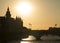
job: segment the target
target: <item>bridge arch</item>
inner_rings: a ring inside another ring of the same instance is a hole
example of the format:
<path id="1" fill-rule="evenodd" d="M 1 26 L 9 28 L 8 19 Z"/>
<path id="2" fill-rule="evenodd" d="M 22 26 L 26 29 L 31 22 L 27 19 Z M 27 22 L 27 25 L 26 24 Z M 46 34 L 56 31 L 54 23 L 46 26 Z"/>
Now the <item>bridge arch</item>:
<path id="1" fill-rule="evenodd" d="M 27 38 L 21 39 L 24 40 L 36 40 L 36 37 L 32 35 L 28 35 L 30 36 Z"/>

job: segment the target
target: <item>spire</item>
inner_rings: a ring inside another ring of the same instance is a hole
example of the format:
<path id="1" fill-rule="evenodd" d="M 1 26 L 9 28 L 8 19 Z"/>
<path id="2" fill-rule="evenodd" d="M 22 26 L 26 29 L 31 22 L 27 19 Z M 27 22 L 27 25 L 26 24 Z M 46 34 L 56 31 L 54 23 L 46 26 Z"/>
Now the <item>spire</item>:
<path id="1" fill-rule="evenodd" d="M 9 11 L 9 7 L 8 6 L 7 11 Z"/>
<path id="2" fill-rule="evenodd" d="M 8 6 L 6 14 L 6 18 L 10 18 L 11 16 L 10 11 Z"/>

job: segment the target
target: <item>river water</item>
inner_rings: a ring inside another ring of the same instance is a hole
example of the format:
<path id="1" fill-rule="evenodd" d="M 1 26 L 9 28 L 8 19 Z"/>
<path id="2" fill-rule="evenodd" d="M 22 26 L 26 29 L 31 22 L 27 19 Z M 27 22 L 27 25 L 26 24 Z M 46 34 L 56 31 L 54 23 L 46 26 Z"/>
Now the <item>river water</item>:
<path id="1" fill-rule="evenodd" d="M 10 41 L 7 43 L 60 43 L 60 40 L 54 40 L 56 39 L 60 39 L 60 37 L 59 36 L 55 36 L 49 35 L 48 36 L 44 36 L 40 38 L 45 40 L 35 40 L 35 37 L 31 36 L 27 37 L 29 38 L 22 39 L 22 41 L 18 40 L 20 41 L 13 40 L 15 41 Z"/>
<path id="2" fill-rule="evenodd" d="M 32 36 L 30 36 L 26 39 L 24 40 L 31 40 L 29 41 L 21 41 L 21 43 L 60 43 L 60 37 L 58 36 L 49 35 L 47 36 L 43 36 L 40 38 L 44 40 L 38 40 L 40 41 L 34 39 L 36 38 Z M 31 41 L 34 40 L 36 41 Z"/>
<path id="3" fill-rule="evenodd" d="M 21 43 L 60 43 L 60 41 L 21 41 Z"/>
<path id="4" fill-rule="evenodd" d="M 22 42 L 18 41 L 10 41 L 7 43 L 60 43 L 60 41 L 20 41 Z"/>

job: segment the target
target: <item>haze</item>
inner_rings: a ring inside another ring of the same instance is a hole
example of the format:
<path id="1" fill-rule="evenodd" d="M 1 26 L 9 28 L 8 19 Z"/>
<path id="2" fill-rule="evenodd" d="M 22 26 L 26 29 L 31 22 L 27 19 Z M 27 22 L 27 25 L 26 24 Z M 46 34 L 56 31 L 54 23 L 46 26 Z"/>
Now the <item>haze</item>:
<path id="1" fill-rule="evenodd" d="M 60 27 L 60 0 L 0 0 L 0 16 L 4 16 L 8 7 L 9 6 L 11 14 L 12 14 L 12 18 L 13 16 L 14 18 L 19 15 L 21 15 L 18 17 L 21 17 L 23 19 L 24 25 L 25 26 L 34 30 L 48 29 L 50 27 L 54 27 L 55 24 L 57 24 L 57 27 Z M 32 11 L 30 11 L 27 15 L 23 15 L 23 17 L 20 13 L 19 14 L 15 8 L 19 2 L 20 4 L 22 2 L 28 2 L 31 6 L 32 7 Z M 29 25 L 30 24 L 32 25 Z"/>

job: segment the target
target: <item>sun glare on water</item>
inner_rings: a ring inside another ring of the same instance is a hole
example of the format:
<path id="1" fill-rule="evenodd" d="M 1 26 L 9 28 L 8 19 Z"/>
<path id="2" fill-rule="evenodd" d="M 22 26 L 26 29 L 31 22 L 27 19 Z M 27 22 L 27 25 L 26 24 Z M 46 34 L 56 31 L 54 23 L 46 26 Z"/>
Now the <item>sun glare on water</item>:
<path id="1" fill-rule="evenodd" d="M 33 36 L 30 36 L 27 38 L 21 40 L 35 40 L 37 39 Z"/>
<path id="2" fill-rule="evenodd" d="M 16 9 L 20 14 L 25 15 L 26 15 L 31 12 L 32 8 L 29 3 L 25 2 L 23 2 L 19 3 L 16 7 Z"/>

